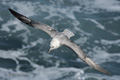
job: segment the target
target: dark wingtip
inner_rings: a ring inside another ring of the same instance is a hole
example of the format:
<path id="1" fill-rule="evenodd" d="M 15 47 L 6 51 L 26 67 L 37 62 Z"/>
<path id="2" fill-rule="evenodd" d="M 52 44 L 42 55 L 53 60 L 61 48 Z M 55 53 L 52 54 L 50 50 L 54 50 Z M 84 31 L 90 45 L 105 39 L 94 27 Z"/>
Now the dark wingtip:
<path id="1" fill-rule="evenodd" d="M 9 11 L 13 14 L 15 14 L 15 10 L 14 12 L 13 10 L 9 8 Z"/>
<path id="2" fill-rule="evenodd" d="M 11 13 L 12 9 L 8 8 Z"/>
<path id="3" fill-rule="evenodd" d="M 9 10 L 15 17 L 19 18 L 20 16 L 24 16 L 20 14 L 9 8 Z"/>
<path id="4" fill-rule="evenodd" d="M 20 20 L 21 21 L 29 25 L 30 25 L 31 19 L 30 19 L 23 15 L 19 13 L 18 13 L 15 11 L 9 8 L 9 10 L 13 16 L 14 16 Z"/>
<path id="5" fill-rule="evenodd" d="M 14 11 L 13 10 L 9 8 L 9 10 L 13 15 L 14 13 Z"/>
<path id="6" fill-rule="evenodd" d="M 13 10 L 9 8 L 9 11 L 12 12 Z"/>

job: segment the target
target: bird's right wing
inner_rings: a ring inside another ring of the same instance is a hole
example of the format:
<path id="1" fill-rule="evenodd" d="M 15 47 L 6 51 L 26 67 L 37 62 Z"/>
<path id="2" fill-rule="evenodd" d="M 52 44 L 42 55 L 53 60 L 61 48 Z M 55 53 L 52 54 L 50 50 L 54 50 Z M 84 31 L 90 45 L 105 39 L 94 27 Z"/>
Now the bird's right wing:
<path id="1" fill-rule="evenodd" d="M 26 17 L 26 16 L 23 15 L 18 13 L 11 9 L 8 10 L 17 18 L 24 23 L 32 27 L 34 27 L 42 30 L 47 33 L 52 37 L 55 35 L 57 31 L 51 27 L 43 23 L 32 20 L 31 19 Z"/>
<path id="2" fill-rule="evenodd" d="M 69 40 L 68 40 L 64 42 L 64 45 L 68 47 L 74 51 L 79 57 L 79 58 L 89 65 L 90 66 L 101 72 L 108 74 L 111 74 L 109 72 L 104 69 L 99 65 L 97 64 L 88 57 L 87 56 L 81 49 L 78 45 L 74 43 Z"/>

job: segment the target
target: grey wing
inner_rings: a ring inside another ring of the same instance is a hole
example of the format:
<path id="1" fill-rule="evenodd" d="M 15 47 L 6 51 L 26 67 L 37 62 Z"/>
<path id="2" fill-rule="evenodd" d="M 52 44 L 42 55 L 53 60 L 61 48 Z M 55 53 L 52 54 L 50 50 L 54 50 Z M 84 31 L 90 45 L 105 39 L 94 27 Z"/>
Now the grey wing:
<path id="1" fill-rule="evenodd" d="M 74 43 L 69 40 L 68 40 L 64 42 L 64 45 L 72 49 L 79 57 L 79 58 L 85 62 L 90 66 L 101 72 L 108 74 L 111 74 L 109 72 L 104 69 L 99 65 L 97 64 L 89 58 L 87 56 L 81 49 L 78 45 Z"/>
<path id="2" fill-rule="evenodd" d="M 25 23 L 30 26 L 33 27 L 40 29 L 47 33 L 52 37 L 56 34 L 57 31 L 55 30 L 51 27 L 43 23 L 39 22 L 37 22 L 31 19 L 26 17 L 27 16 L 23 16 L 23 15 L 16 12 L 11 9 L 8 10 L 17 18 L 24 23 Z"/>

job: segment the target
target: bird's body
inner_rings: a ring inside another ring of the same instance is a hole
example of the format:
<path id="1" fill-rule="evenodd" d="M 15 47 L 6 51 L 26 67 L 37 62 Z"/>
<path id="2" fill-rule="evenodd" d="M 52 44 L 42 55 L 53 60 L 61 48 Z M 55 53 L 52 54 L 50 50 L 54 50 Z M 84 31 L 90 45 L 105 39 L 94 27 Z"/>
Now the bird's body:
<path id="1" fill-rule="evenodd" d="M 90 66 L 101 72 L 108 74 L 110 74 L 110 73 L 97 64 L 88 57 L 81 49 L 77 44 L 73 43 L 70 39 L 73 35 L 74 37 L 74 33 L 73 33 L 67 29 L 66 28 L 63 32 L 59 32 L 54 29 L 51 27 L 43 23 L 39 22 L 37 22 L 26 17 L 16 12 L 11 9 L 8 10 L 17 18 L 21 21 L 25 23 L 30 26 L 35 27 L 33 28 L 37 28 L 41 30 L 42 30 L 52 37 L 52 39 L 50 43 L 50 47 L 49 52 L 54 49 L 56 49 L 63 45 L 67 46 L 68 47 L 74 51 L 78 56 L 78 57 Z"/>
<path id="2" fill-rule="evenodd" d="M 54 37 L 51 41 L 50 43 L 50 47 L 53 47 L 53 45 L 55 49 L 56 47 L 56 49 L 60 47 L 61 45 L 61 43 L 59 39 Z"/>
<path id="3" fill-rule="evenodd" d="M 68 39 L 67 34 L 66 36 L 63 32 L 59 32 L 56 34 L 55 35 L 52 39 L 50 43 L 50 48 L 49 53 L 52 49 L 56 49 L 65 44 L 63 43 L 66 42 Z M 66 41 L 65 42 L 65 40 L 66 40 Z"/>
<path id="4" fill-rule="evenodd" d="M 50 47 L 55 49 L 59 48 L 62 44 L 61 45 L 60 37 L 58 37 L 57 35 L 53 37 L 50 43 Z"/>

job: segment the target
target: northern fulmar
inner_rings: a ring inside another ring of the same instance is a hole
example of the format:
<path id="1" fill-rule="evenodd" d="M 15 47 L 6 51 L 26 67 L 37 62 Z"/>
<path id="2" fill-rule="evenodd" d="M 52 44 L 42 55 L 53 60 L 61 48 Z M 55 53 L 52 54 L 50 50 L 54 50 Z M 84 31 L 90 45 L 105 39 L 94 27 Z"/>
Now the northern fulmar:
<path id="1" fill-rule="evenodd" d="M 50 48 L 48 52 L 49 52 L 54 49 L 56 49 L 63 45 L 68 47 L 74 51 L 78 56 L 79 58 L 90 66 L 101 72 L 105 73 L 106 74 L 110 74 L 109 72 L 104 69 L 99 65 L 97 64 L 93 61 L 83 52 L 79 46 L 70 40 L 70 38 L 74 36 L 74 33 L 73 33 L 67 29 L 66 28 L 63 32 L 59 32 L 51 27 L 43 23 L 35 21 L 19 13 L 14 11 L 15 10 L 9 9 L 10 12 L 17 18 L 24 23 L 32 27 L 37 28 L 44 31 L 45 32 L 49 35 L 52 39 L 50 43 Z"/>

